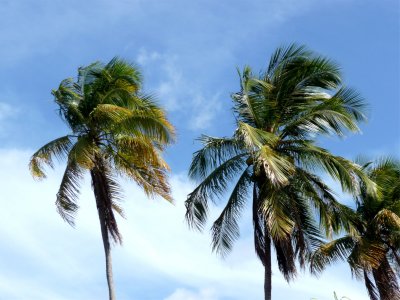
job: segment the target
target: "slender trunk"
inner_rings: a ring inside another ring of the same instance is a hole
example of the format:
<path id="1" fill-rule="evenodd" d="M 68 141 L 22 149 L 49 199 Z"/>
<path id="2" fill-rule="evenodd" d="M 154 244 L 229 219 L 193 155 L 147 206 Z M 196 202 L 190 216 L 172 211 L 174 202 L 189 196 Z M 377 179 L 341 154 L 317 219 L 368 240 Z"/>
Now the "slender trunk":
<path id="1" fill-rule="evenodd" d="M 386 257 L 382 262 L 380 266 L 372 271 L 376 286 L 379 292 L 380 298 L 382 300 L 387 300 L 400 299 L 400 292 L 396 276 L 391 267 Z"/>
<path id="2" fill-rule="evenodd" d="M 264 276 L 264 288 L 265 300 L 271 300 L 272 290 L 272 280 L 271 259 L 271 241 L 267 228 L 266 224 L 264 228 L 265 246 L 265 255 Z"/>
<path id="3" fill-rule="evenodd" d="M 104 176 L 97 166 L 91 170 L 92 181 L 96 202 L 99 218 L 102 237 L 105 254 L 106 266 L 106 274 L 108 286 L 109 294 L 109 300 L 116 300 L 113 280 L 112 265 L 111 251 L 110 240 L 108 232 L 106 225 L 106 216 L 105 214 L 107 209 L 106 206 L 107 200 L 103 197 L 107 197 L 107 192 L 105 188 L 106 183 L 104 177 Z"/>

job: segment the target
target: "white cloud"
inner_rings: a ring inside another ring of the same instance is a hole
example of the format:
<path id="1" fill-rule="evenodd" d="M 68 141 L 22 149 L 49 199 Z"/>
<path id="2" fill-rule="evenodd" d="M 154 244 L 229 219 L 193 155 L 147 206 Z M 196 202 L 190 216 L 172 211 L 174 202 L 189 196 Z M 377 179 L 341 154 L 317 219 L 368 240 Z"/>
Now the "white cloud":
<path id="1" fill-rule="evenodd" d="M 195 292 L 185 289 L 179 288 L 175 290 L 173 294 L 172 294 L 163 300 L 218 300 L 220 299 L 216 297 L 215 291 L 211 289 L 203 289 L 197 292 Z"/>
<path id="2" fill-rule="evenodd" d="M 95 205 L 88 178 L 84 182 L 80 199 L 81 208 L 76 221 L 76 230 L 70 227 L 55 213 L 54 200 L 63 169 L 58 168 L 53 172 L 49 171 L 49 178 L 42 182 L 35 182 L 29 175 L 27 164 L 31 151 L 1 149 L 0 154 L 0 180 L 3 184 L 1 199 L 4 207 L 0 212 L 0 233 L 3 242 L 0 251 L 0 256 L 5 258 L 0 261 L 1 276 L 0 293 L 5 299 L 29 299 L 33 300 L 60 299 L 104 299 L 106 294 L 103 252 Z M 119 299 L 164 299 L 216 299 L 257 299 L 262 298 L 263 270 L 254 253 L 251 235 L 245 235 L 237 242 L 231 255 L 223 261 L 211 253 L 209 235 L 189 231 L 184 221 L 184 200 L 193 187 L 184 176 L 172 175 L 171 182 L 176 205 L 172 205 L 162 200 L 147 200 L 141 191 L 132 184 L 122 181 L 126 197 L 123 204 L 128 220 L 118 219 L 125 244 L 113 248 L 115 280 Z M 330 299 L 334 290 L 355 300 L 367 297 L 362 284 L 352 281 L 347 266 L 336 266 L 322 276 L 320 280 L 304 275 L 288 286 L 274 264 L 273 293 L 279 299 L 307 299 L 317 296 L 319 300 Z M 155 298 L 144 298 L 128 288 L 133 285 L 144 291 L 159 289 L 167 278 L 172 285 L 174 293 L 160 294 Z M 212 208 L 210 220 L 215 218 L 219 211 Z"/>
<path id="3" fill-rule="evenodd" d="M 207 99 L 200 95 L 195 96 L 193 103 L 193 110 L 198 112 L 191 121 L 190 125 L 189 125 L 191 129 L 196 130 L 205 129 L 210 127 L 214 124 L 213 122 L 221 109 L 222 105 L 220 97 L 220 93 L 216 93 L 216 94 Z"/>
<path id="4" fill-rule="evenodd" d="M 151 51 L 141 48 L 136 58 L 137 61 L 145 67 L 145 71 L 150 74 L 154 72 L 163 74 L 162 79 L 153 87 L 157 96 L 168 111 L 182 113 L 186 115 L 185 119 L 187 127 L 192 130 L 197 130 L 209 128 L 223 107 L 220 101 L 220 91 L 213 94 L 203 92 L 204 88 L 201 84 L 194 84 L 191 76 L 178 66 L 181 66 L 180 58 L 176 55 L 163 54 L 155 51 Z"/>

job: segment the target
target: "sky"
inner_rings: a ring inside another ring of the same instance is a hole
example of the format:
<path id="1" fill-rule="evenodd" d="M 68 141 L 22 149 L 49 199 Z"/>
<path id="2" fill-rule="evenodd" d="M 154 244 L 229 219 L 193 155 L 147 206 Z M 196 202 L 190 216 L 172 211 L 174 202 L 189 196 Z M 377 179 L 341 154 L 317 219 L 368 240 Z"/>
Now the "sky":
<path id="1" fill-rule="evenodd" d="M 223 260 L 211 252 L 208 228 L 203 234 L 190 231 L 184 221 L 184 199 L 195 186 L 186 176 L 192 155 L 201 146 L 196 140 L 200 135 L 229 136 L 235 130 L 230 95 L 240 89 L 236 69 L 249 65 L 257 72 L 263 70 L 275 48 L 294 42 L 307 45 L 311 49 L 334 60 L 341 66 L 345 83 L 360 92 L 369 104 L 368 113 L 369 121 L 361 126 L 362 134 L 349 135 L 343 139 L 325 138 L 319 143 L 334 153 L 352 159 L 361 153 L 373 157 L 388 155 L 400 157 L 400 8 L 397 0 L 270 0 L 250 1 L 168 0 L 60 1 L 56 0 L 16 1 L 0 0 L 0 175 L 2 208 L 0 214 L 0 299 L 55 299 L 107 299 L 103 251 L 99 226 L 89 178 L 85 178 L 80 199 L 81 207 L 74 228 L 69 227 L 56 213 L 54 201 L 63 170 L 62 162 L 48 173 L 48 179 L 38 182 L 33 180 L 27 167 L 30 156 L 45 143 L 68 132 L 65 124 L 60 120 L 51 93 L 63 79 L 76 76 L 77 68 L 98 60 L 106 62 L 116 55 L 136 63 L 144 73 L 144 91 L 154 93 L 177 129 L 177 142 L 166 151 L 165 157 L 172 170 L 170 178 L 175 202 L 174 206 L 160 199 L 148 200 L 134 183 L 122 180 L 125 198 L 126 219 L 118 219 L 125 242 L 113 248 L 114 277 L 118 299 L 153 300 L 218 300 L 263 299 L 263 269 L 254 252 L 249 211 L 245 211 L 241 220 L 241 236 L 230 255 Z M 333 299 L 333 290 L 354 300 L 368 299 L 363 284 L 352 278 L 348 267 L 344 263 L 330 268 L 318 278 L 302 273 L 288 285 L 273 264 L 273 299 Z M 211 219 L 221 210 L 222 204 L 211 209 Z M 345 196 L 342 201 L 349 204 L 351 200 Z"/>

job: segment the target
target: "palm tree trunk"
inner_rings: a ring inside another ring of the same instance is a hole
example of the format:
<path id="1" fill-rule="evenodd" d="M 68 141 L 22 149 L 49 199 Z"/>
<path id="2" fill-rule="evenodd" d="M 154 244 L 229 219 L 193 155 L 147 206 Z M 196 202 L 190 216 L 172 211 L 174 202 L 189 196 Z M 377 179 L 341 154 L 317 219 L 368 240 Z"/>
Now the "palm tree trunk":
<path id="1" fill-rule="evenodd" d="M 91 171 L 92 184 L 93 186 L 96 202 L 99 218 L 102 237 L 105 254 L 106 266 L 106 274 L 108 286 L 109 294 L 109 300 L 116 300 L 113 279 L 110 240 L 106 224 L 106 214 L 107 209 L 106 205 L 108 196 L 106 188 L 106 181 L 101 171 L 101 166 L 95 166 Z"/>
<path id="2" fill-rule="evenodd" d="M 264 290 L 265 300 L 271 300 L 272 292 L 272 279 L 271 252 L 271 240 L 269 234 L 267 230 L 267 226 L 265 225 L 264 229 L 265 243 L 265 254 L 264 275 Z"/>
<path id="3" fill-rule="evenodd" d="M 380 295 L 380 300 L 387 300 L 400 299 L 400 292 L 396 276 L 393 271 L 387 259 L 385 258 L 377 269 L 373 269 L 372 273 L 378 290 Z"/>

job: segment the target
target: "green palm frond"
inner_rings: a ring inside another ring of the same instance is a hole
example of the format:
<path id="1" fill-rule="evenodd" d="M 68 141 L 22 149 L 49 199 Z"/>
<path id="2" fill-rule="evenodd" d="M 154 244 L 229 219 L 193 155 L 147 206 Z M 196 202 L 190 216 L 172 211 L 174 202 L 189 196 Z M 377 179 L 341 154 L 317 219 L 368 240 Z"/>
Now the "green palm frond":
<path id="1" fill-rule="evenodd" d="M 249 151 L 254 151 L 259 149 L 266 145 L 273 147 L 276 145 L 279 139 L 275 134 L 266 131 L 261 129 L 255 128 L 243 122 L 238 122 L 238 128 L 236 134 L 238 138 L 244 141 L 244 144 Z"/>
<path id="2" fill-rule="evenodd" d="M 238 220 L 245 205 L 249 187 L 251 182 L 251 174 L 248 167 L 239 178 L 231 194 L 225 207 L 220 215 L 214 223 L 211 229 L 212 233 L 212 249 L 222 256 L 224 256 L 231 250 L 233 243 L 239 236 L 239 231 Z"/>
<path id="3" fill-rule="evenodd" d="M 122 243 L 122 238 L 114 214 L 114 210 L 118 213 L 123 213 L 118 203 L 122 200 L 121 188 L 116 181 L 109 166 L 108 166 L 107 162 L 97 156 L 95 167 L 90 171 L 92 176 L 92 185 L 96 197 L 97 207 L 101 212 L 99 212 L 99 216 L 103 216 L 104 220 L 99 220 L 104 223 L 110 238 L 117 243 Z"/>
<path id="4" fill-rule="evenodd" d="M 244 159 L 246 154 L 239 154 L 225 161 L 213 171 L 197 186 L 193 192 L 189 194 L 185 203 L 187 211 L 186 212 L 186 219 L 189 225 L 199 230 L 202 229 L 207 217 L 208 207 L 208 199 L 215 201 L 217 197 L 221 197 L 227 189 L 229 182 L 247 167 L 247 165 Z"/>
<path id="5" fill-rule="evenodd" d="M 291 216 L 294 223 L 294 229 L 291 238 L 300 267 L 304 268 L 308 258 L 317 247 L 321 246 L 323 239 L 322 234 L 314 218 L 314 215 L 306 198 L 301 191 L 301 185 L 299 188 L 295 182 L 293 187 L 288 187 L 289 191 L 287 192 L 290 198 L 291 212 Z"/>
<path id="6" fill-rule="evenodd" d="M 152 167 L 163 168 L 169 171 L 169 167 L 161 156 L 160 151 L 161 149 L 155 146 L 152 140 L 148 137 L 144 135 L 138 136 L 133 136 L 121 135 L 116 137 L 110 145 L 110 155 L 121 155 L 124 157 L 129 157 L 129 162 L 130 160 L 133 164 L 136 162 L 140 164 L 151 165 Z"/>
<path id="7" fill-rule="evenodd" d="M 235 139 L 231 138 L 217 138 L 203 135 L 198 139 L 203 143 L 203 148 L 194 153 L 191 164 L 189 168 L 189 177 L 194 180 L 203 180 L 209 175 L 210 171 L 214 169 L 220 165 L 225 161 L 231 157 L 243 153 L 243 151 L 240 146 L 240 142 Z"/>
<path id="8" fill-rule="evenodd" d="M 327 172 L 331 177 L 340 183 L 344 191 L 356 194 L 360 192 L 360 181 L 364 184 L 369 194 L 372 195 L 377 194 L 376 185 L 365 173 L 360 166 L 342 157 L 333 155 L 323 148 L 319 147 L 307 142 L 300 146 L 287 147 L 285 150 L 292 153 L 292 154 L 307 170 L 314 170 L 317 168 L 321 168 Z"/>
<path id="9" fill-rule="evenodd" d="M 310 269 L 312 273 L 320 273 L 327 266 L 332 264 L 337 261 L 347 259 L 353 248 L 357 242 L 356 237 L 349 236 L 345 236 L 325 244 L 315 251 L 312 256 L 311 259 Z"/>
<path id="10" fill-rule="evenodd" d="M 275 249 L 279 269 L 283 275 L 286 281 L 292 280 L 296 277 L 297 273 L 295 259 L 295 254 L 290 237 L 281 239 L 275 240 L 273 244 Z"/>
<path id="11" fill-rule="evenodd" d="M 148 162 L 144 162 L 136 157 L 131 156 L 121 152 L 117 152 L 113 157 L 113 161 L 115 166 L 116 171 L 123 175 L 125 175 L 131 179 L 135 182 L 142 188 L 146 195 L 152 197 L 156 196 L 160 196 L 168 201 L 172 202 L 171 191 L 168 183 L 166 170 L 168 169 L 153 165 Z"/>
<path id="12" fill-rule="evenodd" d="M 363 112 L 355 105 L 351 106 L 351 101 L 340 97 L 350 93 L 341 90 L 335 95 L 327 99 L 314 99 L 317 100 L 324 100 L 316 104 L 305 111 L 297 118 L 287 124 L 282 132 L 282 138 L 289 136 L 295 136 L 306 137 L 312 134 L 325 134 L 330 135 L 335 134 L 339 136 L 343 136 L 347 130 L 355 132 L 359 131 L 357 122 L 365 119 Z M 353 99 L 352 97 L 353 102 L 361 102 L 361 99 Z"/>
<path id="13" fill-rule="evenodd" d="M 43 165 L 47 165 L 53 167 L 54 165 L 53 158 L 60 160 L 64 159 L 67 155 L 72 146 L 71 137 L 69 135 L 56 139 L 48 143 L 42 147 L 32 155 L 29 165 L 30 170 L 32 175 L 37 178 L 41 179 L 42 178 L 46 178 L 46 176 L 43 169 Z"/>
<path id="14" fill-rule="evenodd" d="M 266 189 L 261 192 L 261 196 L 264 198 L 261 207 L 269 233 L 273 240 L 279 240 L 286 239 L 293 232 L 294 228 L 294 222 L 291 216 L 290 200 L 287 195 L 281 191 L 271 190 Z"/>
<path id="15" fill-rule="evenodd" d="M 77 141 L 71 148 L 68 155 L 69 160 L 74 162 L 80 166 L 80 167 L 85 169 L 90 170 L 95 166 L 95 155 L 99 153 L 100 150 L 90 138 L 89 136 L 84 135 L 79 137 L 78 137 Z"/>
<path id="16" fill-rule="evenodd" d="M 272 55 L 269 62 L 269 66 L 267 67 L 267 71 L 266 75 L 271 78 L 276 77 L 275 74 L 277 73 L 284 63 L 290 62 L 294 59 L 301 57 L 307 57 L 312 53 L 303 45 L 290 44 L 292 45 L 279 47 Z"/>
<path id="17" fill-rule="evenodd" d="M 83 177 L 83 170 L 75 162 L 69 161 L 65 170 L 60 186 L 59 190 L 57 194 L 56 204 L 57 210 L 61 217 L 68 223 L 73 226 L 76 213 L 79 207 L 77 203 L 79 192 L 80 186 L 80 182 Z"/>
<path id="18" fill-rule="evenodd" d="M 294 173 L 295 167 L 289 159 L 291 158 L 279 154 L 270 147 L 268 145 L 264 145 L 255 155 L 255 160 L 254 173 L 257 178 L 262 174 L 267 177 L 269 181 L 273 186 L 278 187 L 286 186 L 289 182 L 289 177 Z"/>

